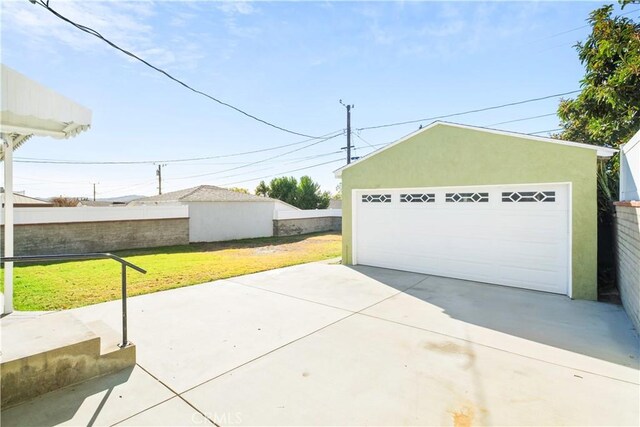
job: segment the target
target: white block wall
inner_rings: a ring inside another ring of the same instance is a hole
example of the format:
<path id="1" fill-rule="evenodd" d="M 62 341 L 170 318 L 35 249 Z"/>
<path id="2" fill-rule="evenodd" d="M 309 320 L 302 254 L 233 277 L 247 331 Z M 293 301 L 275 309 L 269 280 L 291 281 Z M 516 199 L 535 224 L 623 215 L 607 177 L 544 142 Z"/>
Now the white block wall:
<path id="1" fill-rule="evenodd" d="M 15 225 L 66 223 L 93 222 L 126 221 L 139 220 L 188 218 L 188 206 L 142 206 L 130 207 L 44 207 L 14 208 L 14 221 Z M 0 223 L 4 224 L 4 209 L 0 209 Z"/>
<path id="2" fill-rule="evenodd" d="M 211 242 L 260 237 L 268 237 L 273 235 L 274 201 L 256 202 L 251 202 L 189 202 L 189 236 L 190 242 Z"/>
<path id="3" fill-rule="evenodd" d="M 624 203 L 620 202 L 616 204 L 616 214 L 617 266 L 618 284 L 623 305 L 626 311 L 635 327 L 637 332 L 640 332 L 640 202 L 632 202 Z"/>

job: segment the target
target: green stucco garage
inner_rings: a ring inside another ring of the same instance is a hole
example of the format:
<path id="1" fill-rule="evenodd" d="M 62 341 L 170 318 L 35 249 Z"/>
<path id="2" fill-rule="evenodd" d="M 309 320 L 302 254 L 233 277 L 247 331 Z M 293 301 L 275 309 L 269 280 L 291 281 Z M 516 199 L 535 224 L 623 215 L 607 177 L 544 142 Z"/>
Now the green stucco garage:
<path id="1" fill-rule="evenodd" d="M 347 264 L 364 264 L 565 294 L 573 298 L 593 300 L 597 298 L 597 209 L 596 178 L 598 158 L 610 157 L 616 150 L 566 141 L 441 122 L 436 122 L 335 172 L 342 180 L 343 202 L 343 261 Z"/>

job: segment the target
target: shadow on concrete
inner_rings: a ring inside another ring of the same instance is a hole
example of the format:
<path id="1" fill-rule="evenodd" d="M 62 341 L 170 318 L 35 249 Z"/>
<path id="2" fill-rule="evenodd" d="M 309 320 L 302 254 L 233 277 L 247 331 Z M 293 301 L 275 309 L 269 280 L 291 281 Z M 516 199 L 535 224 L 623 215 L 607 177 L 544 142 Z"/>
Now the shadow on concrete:
<path id="1" fill-rule="evenodd" d="M 433 330 L 442 326 L 444 334 L 455 330 L 455 324 L 446 317 L 539 343 L 636 369 L 640 369 L 640 342 L 637 334 L 622 307 L 618 305 L 592 301 L 574 300 L 561 295 L 449 278 L 432 276 L 404 292 L 421 302 L 409 304 L 412 312 L 392 313 L 398 319 L 390 319 L 411 325 Z M 351 267 L 385 284 L 385 278 L 378 272 L 372 274 L 361 266 Z M 388 277 L 406 272 L 386 269 Z"/>
<path id="2" fill-rule="evenodd" d="M 85 401 L 92 396 L 104 393 L 99 402 L 90 408 L 82 409 L 86 412 L 92 411 L 87 417 L 89 421 L 86 426 L 94 425 L 106 403 L 109 399 L 115 387 L 128 381 L 134 368 L 131 367 L 114 374 L 97 378 L 72 386 L 50 392 L 36 398 L 31 401 L 0 411 L 0 422 L 3 427 L 18 426 L 53 426 L 68 423 L 76 414 Z M 50 408 L 47 410 L 42 408 Z"/>

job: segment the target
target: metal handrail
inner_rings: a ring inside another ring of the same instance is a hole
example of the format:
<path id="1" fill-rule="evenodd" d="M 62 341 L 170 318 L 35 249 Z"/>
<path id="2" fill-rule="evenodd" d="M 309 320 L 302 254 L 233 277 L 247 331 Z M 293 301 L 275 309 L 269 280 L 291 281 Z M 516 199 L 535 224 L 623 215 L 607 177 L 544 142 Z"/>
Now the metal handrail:
<path id="1" fill-rule="evenodd" d="M 127 280 L 126 271 L 127 267 L 131 268 L 143 274 L 148 272 L 140 267 L 127 261 L 120 257 L 109 253 L 88 253 L 86 254 L 72 254 L 50 255 L 39 255 L 0 257 L 0 264 L 7 262 L 21 263 L 59 261 L 80 260 L 111 259 L 120 263 L 121 267 L 122 306 L 122 343 L 118 344 L 119 347 L 123 348 L 130 344 L 127 339 L 127 307 L 126 303 L 127 293 Z"/>

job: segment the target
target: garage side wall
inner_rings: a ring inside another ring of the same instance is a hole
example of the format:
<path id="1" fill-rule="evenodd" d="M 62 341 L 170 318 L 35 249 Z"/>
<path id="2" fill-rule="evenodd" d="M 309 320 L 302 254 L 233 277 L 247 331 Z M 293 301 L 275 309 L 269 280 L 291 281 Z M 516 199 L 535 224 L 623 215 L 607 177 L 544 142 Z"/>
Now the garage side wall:
<path id="1" fill-rule="evenodd" d="M 263 202 L 189 202 L 189 242 L 214 242 L 247 238 L 268 237 L 273 235 L 273 226 L 274 204 L 273 200 Z"/>
<path id="2" fill-rule="evenodd" d="M 597 296 L 597 243 L 596 154 L 595 150 L 530 140 L 509 136 L 446 126 L 435 126 L 381 153 L 342 171 L 343 193 L 343 259 L 346 264 L 352 264 L 352 189 L 454 186 L 568 182 L 572 182 L 572 266 L 573 298 L 595 300 Z"/>

